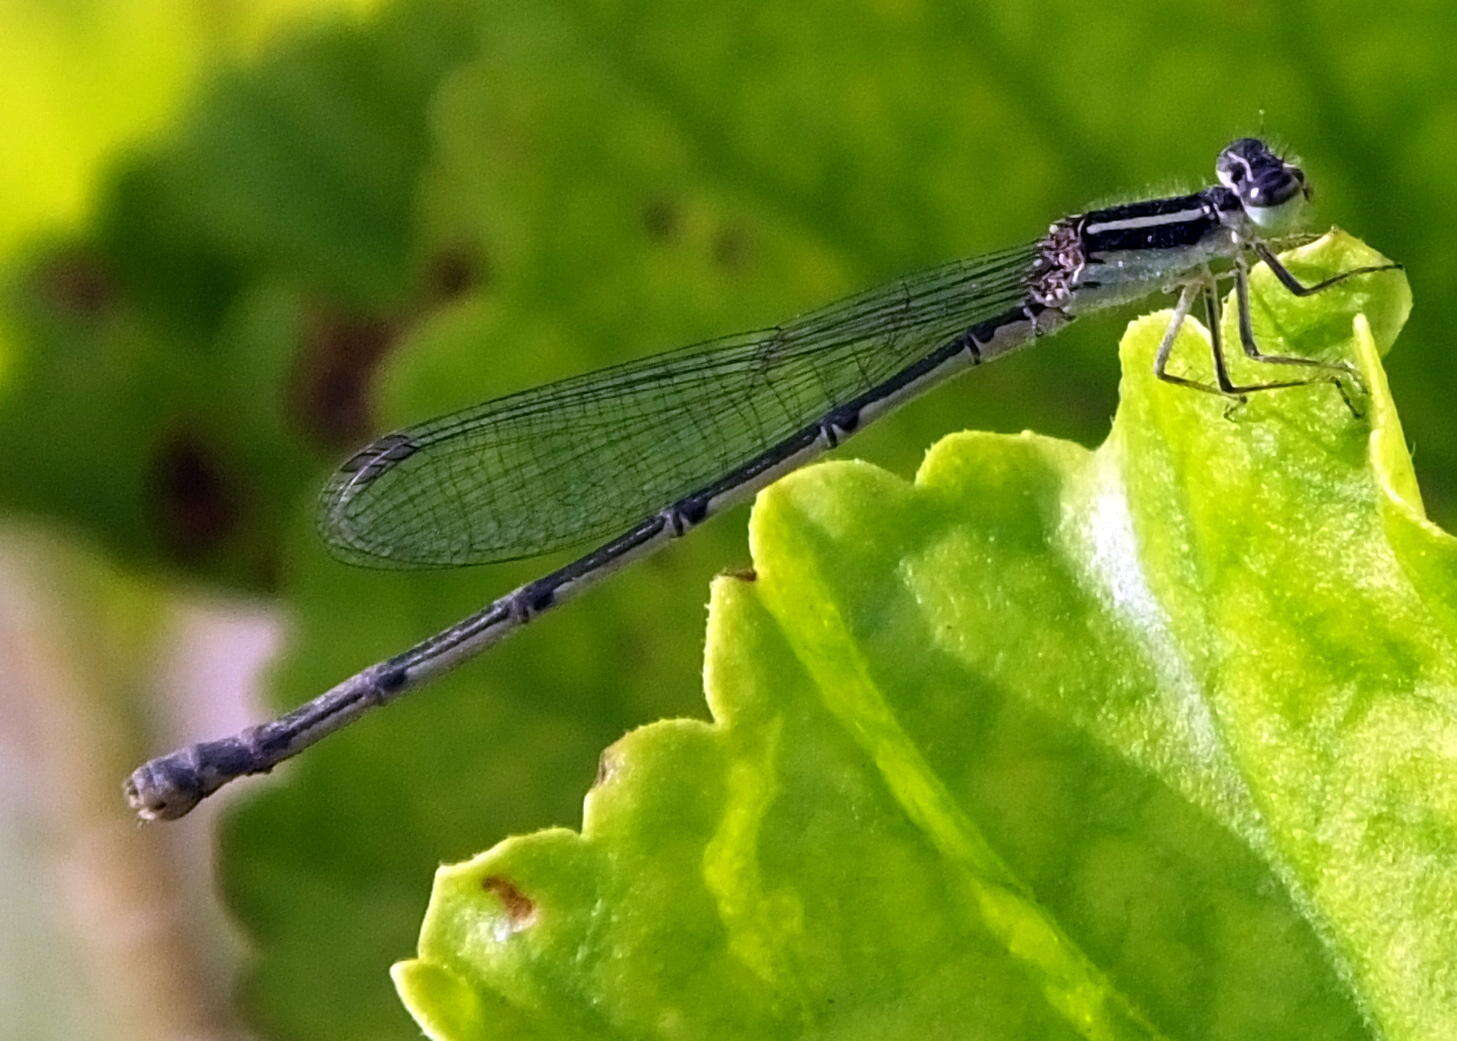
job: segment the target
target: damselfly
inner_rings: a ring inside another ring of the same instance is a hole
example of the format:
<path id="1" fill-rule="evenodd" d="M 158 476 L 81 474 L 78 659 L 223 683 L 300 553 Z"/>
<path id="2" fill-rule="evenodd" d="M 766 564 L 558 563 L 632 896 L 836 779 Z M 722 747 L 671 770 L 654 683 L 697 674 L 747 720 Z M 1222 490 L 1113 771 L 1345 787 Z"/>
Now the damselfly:
<path id="1" fill-rule="evenodd" d="M 1349 277 L 1397 266 L 1357 268 L 1305 286 L 1280 263 L 1265 241 L 1296 226 L 1309 192 L 1304 172 L 1257 139 L 1243 138 L 1223 149 L 1215 163 L 1219 184 L 1194 193 L 1097 209 L 1058 220 L 1036 241 L 922 272 L 769 329 L 715 340 L 511 395 L 384 436 L 346 460 L 322 492 L 321 530 L 333 552 L 348 562 L 391 568 L 449 567 L 539 555 L 595 539 L 601 543 L 573 562 L 508 593 L 469 617 L 392 658 L 370 666 L 294 711 L 228 738 L 200 743 L 142 765 L 127 781 L 125 794 L 142 818 L 177 818 L 232 778 L 263 772 L 360 716 L 486 649 L 535 618 L 841 442 L 871 421 L 936 383 L 1054 332 L 1078 316 L 1178 288 L 1180 293 L 1154 364 L 1160 379 L 1240 403 L 1252 392 L 1331 383 L 1355 412 L 1348 385 L 1356 375 L 1346 364 L 1262 353 L 1249 314 L 1248 274 L 1262 260 L 1290 292 L 1307 296 Z M 1230 379 L 1221 341 L 1214 261 L 1227 261 L 1234 283 L 1241 348 L 1254 361 L 1306 370 L 1295 378 L 1241 385 Z M 1169 355 L 1183 320 L 1200 298 L 1208 316 L 1215 381 L 1206 382 L 1168 372 Z"/>

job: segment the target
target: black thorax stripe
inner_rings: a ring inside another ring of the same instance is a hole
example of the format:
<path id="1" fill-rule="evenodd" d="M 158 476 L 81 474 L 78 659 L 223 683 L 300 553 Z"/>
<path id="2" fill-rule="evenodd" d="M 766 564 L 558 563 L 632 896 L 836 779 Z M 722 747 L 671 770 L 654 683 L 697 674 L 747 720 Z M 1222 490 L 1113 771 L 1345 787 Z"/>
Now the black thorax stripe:
<path id="1" fill-rule="evenodd" d="M 1220 188 L 1186 195 L 1127 204 L 1091 211 L 1082 216 L 1079 228 L 1085 255 L 1092 257 L 1121 251 L 1171 249 L 1196 245 L 1220 225 L 1220 209 L 1224 208 L 1222 195 L 1231 194 Z"/>

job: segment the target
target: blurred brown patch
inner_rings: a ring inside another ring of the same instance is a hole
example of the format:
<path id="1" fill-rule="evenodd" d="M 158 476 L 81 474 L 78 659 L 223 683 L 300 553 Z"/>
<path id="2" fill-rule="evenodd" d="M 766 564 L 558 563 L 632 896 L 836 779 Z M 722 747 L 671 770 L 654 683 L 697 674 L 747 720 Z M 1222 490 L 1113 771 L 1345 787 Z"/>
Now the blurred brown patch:
<path id="1" fill-rule="evenodd" d="M 747 232 L 740 228 L 729 227 L 719 230 L 714 237 L 711 248 L 714 262 L 721 267 L 734 272 L 742 271 L 750 262 L 752 254 L 752 243 Z"/>
<path id="2" fill-rule="evenodd" d="M 241 499 L 237 490 L 228 479 L 221 464 L 202 439 L 187 431 L 179 431 L 167 436 L 157 448 L 150 465 L 150 475 L 160 516 L 159 530 L 167 547 L 181 561 L 202 559 L 221 542 L 237 530 L 241 511 Z"/>
<path id="3" fill-rule="evenodd" d="M 680 225 L 678 210 L 671 201 L 665 198 L 650 201 L 642 210 L 641 219 L 644 230 L 652 241 L 666 244 L 677 237 Z"/>
<path id="4" fill-rule="evenodd" d="M 67 315 L 88 319 L 100 318 L 114 305 L 118 295 L 118 287 L 101 254 L 83 246 L 69 246 L 44 257 L 34 266 L 31 282 L 35 295 L 51 307 Z"/>
<path id="5" fill-rule="evenodd" d="M 378 367 L 400 338 L 400 326 L 394 321 L 322 306 L 303 318 L 304 330 L 289 393 L 289 411 L 298 429 L 317 446 L 338 451 L 355 445 L 374 431 L 369 386 Z"/>
<path id="6" fill-rule="evenodd" d="M 427 263 L 423 278 L 423 292 L 425 307 L 429 308 L 447 303 L 490 284 L 492 274 L 489 262 L 478 247 L 467 243 L 459 243 L 438 250 Z"/>

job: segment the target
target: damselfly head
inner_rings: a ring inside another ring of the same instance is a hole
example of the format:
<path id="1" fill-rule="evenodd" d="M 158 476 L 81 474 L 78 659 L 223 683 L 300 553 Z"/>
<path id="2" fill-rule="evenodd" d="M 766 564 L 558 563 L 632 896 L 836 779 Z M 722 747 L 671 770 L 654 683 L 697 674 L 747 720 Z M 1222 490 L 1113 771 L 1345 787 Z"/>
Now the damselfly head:
<path id="1" fill-rule="evenodd" d="M 1220 182 L 1237 195 L 1246 214 L 1255 225 L 1266 230 L 1282 230 L 1296 222 L 1310 193 L 1303 170 L 1274 153 L 1264 142 L 1254 138 L 1242 138 L 1233 142 L 1221 151 L 1215 166 Z"/>

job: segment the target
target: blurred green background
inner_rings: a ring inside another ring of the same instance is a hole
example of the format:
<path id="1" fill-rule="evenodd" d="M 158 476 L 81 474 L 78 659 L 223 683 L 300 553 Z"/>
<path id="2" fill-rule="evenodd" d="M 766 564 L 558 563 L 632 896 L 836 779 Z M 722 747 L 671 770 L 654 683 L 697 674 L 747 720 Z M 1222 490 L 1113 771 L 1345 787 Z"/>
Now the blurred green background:
<path id="1" fill-rule="evenodd" d="M 589 367 L 776 320 L 916 268 L 1033 237 L 1055 216 L 1106 200 L 1203 185 L 1228 138 L 1262 129 L 1300 154 L 1318 191 L 1319 221 L 1344 226 L 1408 266 L 1417 308 L 1389 368 L 1432 515 L 1457 521 L 1457 359 L 1448 332 L 1457 317 L 1457 106 L 1450 7 L 1413 5 L 958 3 L 651 4 L 623 2 L 4 0 L 0 18 L 0 642 L 7 680 L 0 704 L 0 865 L 13 883 L 0 898 L 0 1000 L 25 1038 L 414 1038 L 384 971 L 411 950 L 434 868 L 524 829 L 575 823 L 600 750 L 630 727 L 667 715 L 703 715 L 698 676 L 707 579 L 746 562 L 742 508 L 435 687 L 180 823 L 137 829 L 119 799 L 120 779 L 141 758 L 294 704 L 471 610 L 555 561 L 416 575 L 350 570 L 326 557 L 312 533 L 313 496 L 332 465 L 374 432 Z M 1086 323 L 909 407 L 845 449 L 908 474 L 934 438 L 958 428 L 1033 429 L 1094 444 L 1105 434 L 1117 394 L 1113 341 L 1123 315 Z"/>

